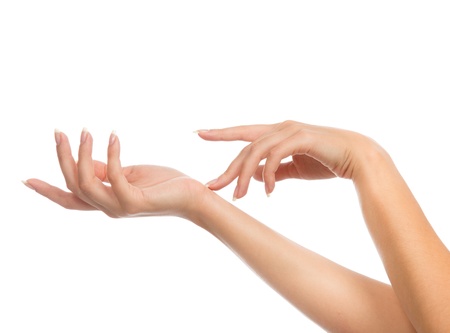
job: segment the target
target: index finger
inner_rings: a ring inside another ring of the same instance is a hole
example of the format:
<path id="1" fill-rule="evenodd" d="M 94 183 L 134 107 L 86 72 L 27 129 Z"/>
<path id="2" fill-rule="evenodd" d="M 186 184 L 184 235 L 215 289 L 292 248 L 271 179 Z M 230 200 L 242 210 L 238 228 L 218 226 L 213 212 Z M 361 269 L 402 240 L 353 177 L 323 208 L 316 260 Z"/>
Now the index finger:
<path id="1" fill-rule="evenodd" d="M 255 140 L 272 129 L 276 125 L 244 125 L 219 129 L 199 130 L 195 132 L 203 139 L 210 141 L 244 141 L 251 142 Z"/>

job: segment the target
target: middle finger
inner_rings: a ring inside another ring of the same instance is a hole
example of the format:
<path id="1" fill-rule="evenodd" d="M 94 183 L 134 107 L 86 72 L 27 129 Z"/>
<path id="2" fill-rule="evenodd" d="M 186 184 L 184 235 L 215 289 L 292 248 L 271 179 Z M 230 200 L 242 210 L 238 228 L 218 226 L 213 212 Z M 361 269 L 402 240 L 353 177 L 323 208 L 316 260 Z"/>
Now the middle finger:
<path id="1" fill-rule="evenodd" d="M 109 186 L 105 186 L 101 179 L 98 178 L 95 171 L 95 164 L 92 158 L 92 153 L 93 139 L 90 133 L 85 129 L 83 129 L 80 142 L 78 165 L 78 185 L 80 193 L 84 200 L 88 200 L 92 204 L 110 216 L 119 216 L 119 206 L 116 198 L 113 192 Z"/>

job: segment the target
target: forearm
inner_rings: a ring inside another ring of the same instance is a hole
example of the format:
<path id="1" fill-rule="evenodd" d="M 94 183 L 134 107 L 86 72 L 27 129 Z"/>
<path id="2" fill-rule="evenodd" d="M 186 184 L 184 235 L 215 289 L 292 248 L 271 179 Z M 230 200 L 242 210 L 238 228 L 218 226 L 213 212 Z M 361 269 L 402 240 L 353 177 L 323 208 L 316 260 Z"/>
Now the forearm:
<path id="1" fill-rule="evenodd" d="M 227 202 L 211 191 L 202 203 L 203 210 L 191 219 L 216 237 L 227 246 L 267 283 L 302 312 L 325 329 L 335 332 L 412 332 L 412 327 L 403 312 L 391 287 L 351 271 L 321 256 L 302 247 L 277 233 Z"/>
<path id="2" fill-rule="evenodd" d="M 377 151 L 367 157 L 365 166 L 354 181 L 360 200 L 365 221 L 382 259 L 393 287 L 402 305 L 411 321 L 419 332 L 447 332 L 450 325 L 450 255 L 448 250 L 436 234 L 426 218 L 419 205 L 388 155 L 381 151 Z"/>

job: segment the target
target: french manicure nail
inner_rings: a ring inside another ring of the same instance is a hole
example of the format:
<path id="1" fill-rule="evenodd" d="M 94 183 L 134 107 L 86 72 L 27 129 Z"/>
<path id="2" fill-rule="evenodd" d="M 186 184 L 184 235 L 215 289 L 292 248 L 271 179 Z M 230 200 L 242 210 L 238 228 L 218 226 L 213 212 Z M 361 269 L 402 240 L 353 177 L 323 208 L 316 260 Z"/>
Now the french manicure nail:
<path id="1" fill-rule="evenodd" d="M 267 197 L 270 197 L 271 191 L 270 193 L 270 189 L 267 183 L 263 184 L 266 186 L 264 186 L 265 188 L 265 192 Z"/>
<path id="2" fill-rule="evenodd" d="M 117 135 L 115 130 L 113 130 L 110 136 L 109 144 L 111 145 L 115 142 Z"/>
<path id="3" fill-rule="evenodd" d="M 22 183 L 29 188 L 33 190 L 34 190 L 36 189 L 32 186 L 26 181 L 22 180 Z"/>
<path id="4" fill-rule="evenodd" d="M 56 145 L 59 145 L 61 141 L 61 131 L 59 129 L 55 128 L 54 133 Z"/>
<path id="5" fill-rule="evenodd" d="M 234 191 L 234 192 L 233 196 L 232 201 L 236 201 L 237 199 L 238 187 L 236 187 Z"/>
<path id="6" fill-rule="evenodd" d="M 209 188 L 209 186 L 213 185 L 213 184 L 217 183 L 218 179 L 218 178 L 215 179 L 210 181 L 205 184 L 205 186 Z"/>
<path id="7" fill-rule="evenodd" d="M 83 128 L 80 139 L 80 144 L 84 143 L 86 140 L 88 132 L 87 128 Z"/>
<path id="8" fill-rule="evenodd" d="M 210 130 L 208 129 L 199 129 L 192 132 L 195 134 L 197 134 L 201 132 L 206 132 Z"/>

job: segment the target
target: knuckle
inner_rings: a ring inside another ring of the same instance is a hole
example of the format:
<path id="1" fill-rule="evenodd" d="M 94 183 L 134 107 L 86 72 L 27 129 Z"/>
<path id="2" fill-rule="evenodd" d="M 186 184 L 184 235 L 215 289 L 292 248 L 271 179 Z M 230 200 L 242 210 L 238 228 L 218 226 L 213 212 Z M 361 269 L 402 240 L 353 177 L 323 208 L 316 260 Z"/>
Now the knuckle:
<path id="1" fill-rule="evenodd" d="M 287 126 L 288 126 L 292 125 L 296 122 L 292 120 L 287 120 L 283 121 L 283 124 Z"/>
<path id="2" fill-rule="evenodd" d="M 67 181 L 66 180 L 66 184 L 67 190 L 68 188 L 71 192 L 75 192 L 73 191 L 76 190 L 76 187 L 73 182 Z"/>
<path id="3" fill-rule="evenodd" d="M 282 155 L 282 151 L 281 147 L 277 146 L 273 147 L 272 147 L 267 154 L 267 159 L 282 159 L 280 158 Z"/>
<path id="4" fill-rule="evenodd" d="M 290 120 L 286 120 L 284 121 L 279 125 L 283 128 L 285 128 L 295 126 L 298 124 L 296 121 Z"/>
<path id="5" fill-rule="evenodd" d="M 260 155 L 261 151 L 261 143 L 259 142 L 254 142 L 248 146 L 248 153 L 251 155 Z"/>
<path id="6" fill-rule="evenodd" d="M 113 180 L 117 178 L 118 174 L 118 172 L 112 168 L 110 166 L 108 169 L 107 167 L 106 174 L 109 180 Z"/>
<path id="7" fill-rule="evenodd" d="M 82 194 L 78 186 L 75 184 L 71 182 L 66 182 L 66 186 L 68 190 L 77 196 L 80 196 Z"/>
<path id="8" fill-rule="evenodd" d="M 303 129 L 299 129 L 295 134 L 295 138 L 300 141 L 301 140 L 306 142 L 312 139 L 312 133 L 311 135 L 310 131 Z"/>
<path id="9" fill-rule="evenodd" d="M 91 193 L 92 189 L 92 187 L 91 182 L 90 182 L 86 180 L 80 180 L 79 183 L 79 187 L 80 191 L 84 194 L 87 194 Z"/>

